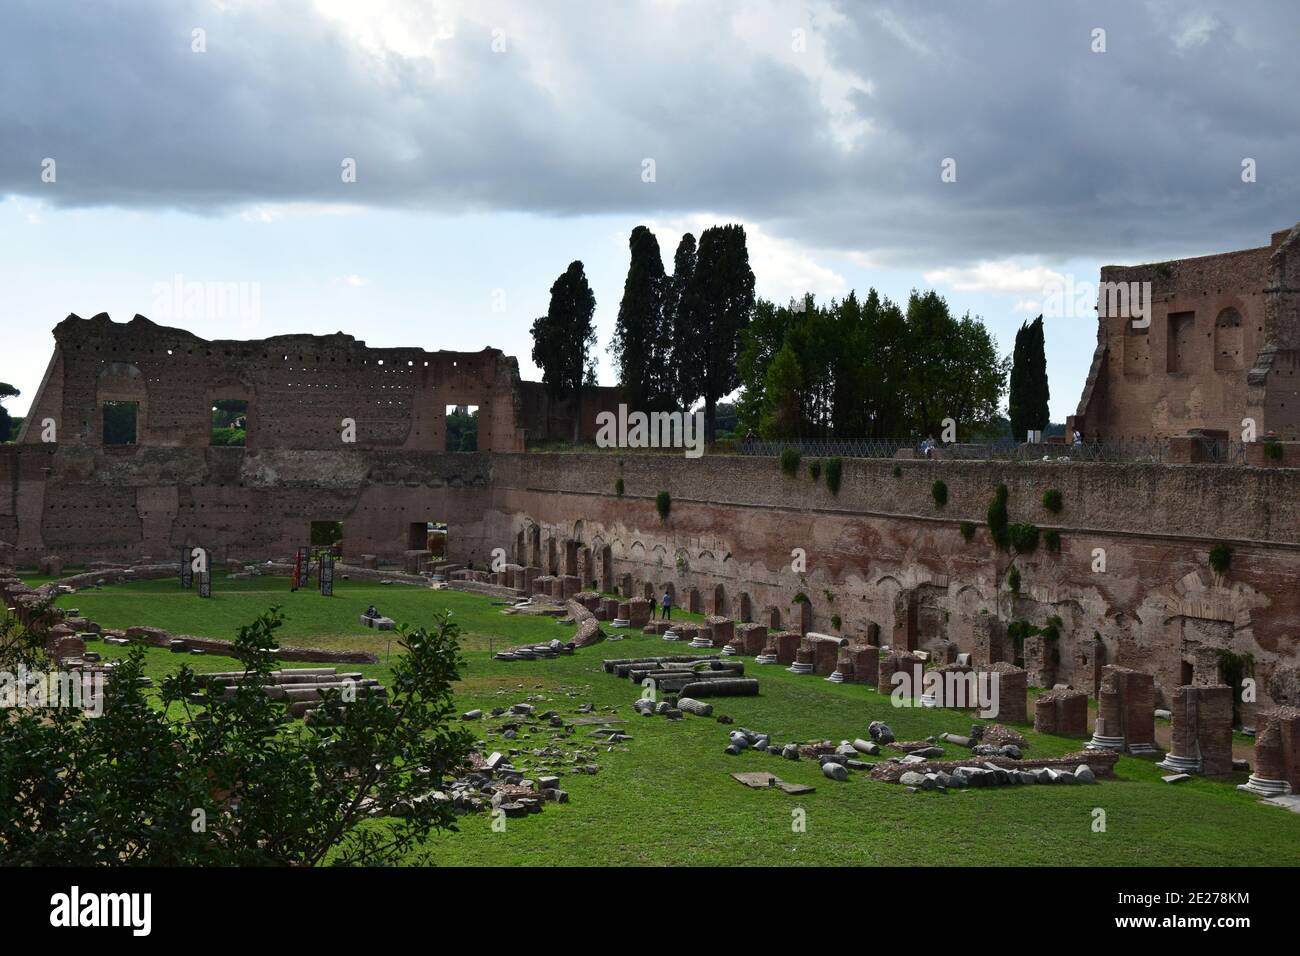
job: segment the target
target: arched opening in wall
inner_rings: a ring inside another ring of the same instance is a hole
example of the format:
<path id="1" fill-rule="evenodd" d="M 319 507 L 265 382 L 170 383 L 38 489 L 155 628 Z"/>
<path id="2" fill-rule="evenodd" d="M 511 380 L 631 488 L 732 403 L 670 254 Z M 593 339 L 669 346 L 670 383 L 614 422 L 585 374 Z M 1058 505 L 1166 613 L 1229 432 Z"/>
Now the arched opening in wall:
<path id="1" fill-rule="evenodd" d="M 692 613 L 701 613 L 702 609 L 702 602 L 699 588 L 693 587 L 688 591 L 687 598 L 687 610 Z"/>
<path id="2" fill-rule="evenodd" d="M 1180 683 L 1183 687 L 1194 683 L 1194 663 L 1188 660 L 1182 660 L 1180 668 Z"/>
<path id="3" fill-rule="evenodd" d="M 1167 318 L 1167 354 L 1166 371 L 1170 373 L 1186 372 L 1192 369 L 1195 345 L 1193 341 L 1195 313 L 1191 312 L 1170 313 Z"/>
<path id="4" fill-rule="evenodd" d="M 579 542 L 570 539 L 564 542 L 563 574 L 567 576 L 574 576 L 578 575 L 578 554 Z"/>
<path id="5" fill-rule="evenodd" d="M 313 551 L 327 549 L 334 557 L 342 557 L 343 522 L 333 520 L 316 520 L 311 522 L 309 534 L 309 544 Z"/>
<path id="6" fill-rule="evenodd" d="M 449 452 L 473 452 L 478 450 L 478 417 L 479 407 L 470 405 L 448 405 L 445 409 L 445 435 L 446 439 L 445 450 Z"/>
<path id="7" fill-rule="evenodd" d="M 138 436 L 138 403 L 133 401 L 117 401 L 111 400 L 103 402 L 102 415 L 102 433 L 104 445 L 136 445 Z"/>
<path id="8" fill-rule="evenodd" d="M 516 533 L 514 559 L 515 563 L 522 565 L 527 565 L 525 537 L 524 530 L 521 529 Z"/>
<path id="9" fill-rule="evenodd" d="M 557 547 L 556 539 L 552 536 L 547 538 L 545 560 L 543 567 L 546 575 L 554 576 L 558 574 Z"/>
<path id="10" fill-rule="evenodd" d="M 248 422 L 248 404 L 247 400 L 218 398 L 213 401 L 211 412 L 210 446 L 230 446 L 241 447 L 245 445 Z"/>
<path id="11" fill-rule="evenodd" d="M 604 593 L 614 593 L 614 578 L 612 562 L 612 547 L 606 544 L 601 550 L 600 555 L 599 588 Z"/>
<path id="12" fill-rule="evenodd" d="M 727 598 L 724 586 L 720 584 L 715 586 L 712 597 L 712 604 L 710 614 L 718 616 L 727 616 Z"/>
<path id="13" fill-rule="evenodd" d="M 1216 319 L 1214 333 L 1214 366 L 1216 370 L 1238 370 L 1244 368 L 1242 318 L 1235 308 L 1227 308 L 1222 311 Z"/>
<path id="14" fill-rule="evenodd" d="M 792 603 L 792 621 L 800 634 L 807 634 L 813 627 L 813 612 L 811 601 L 801 592 Z"/>
<path id="15" fill-rule="evenodd" d="M 738 604 L 738 620 L 744 623 L 749 623 L 753 621 L 751 599 L 747 592 L 743 592 L 739 595 Z"/>
<path id="16" fill-rule="evenodd" d="M 406 550 L 415 551 L 430 551 L 435 559 L 444 559 L 448 552 L 448 531 L 446 523 L 432 520 L 409 522 L 406 546 Z"/>
<path id="17" fill-rule="evenodd" d="M 540 531 L 540 527 L 534 524 L 529 527 L 528 532 L 528 545 L 529 551 L 527 565 L 534 567 L 541 567 L 542 557 Z"/>

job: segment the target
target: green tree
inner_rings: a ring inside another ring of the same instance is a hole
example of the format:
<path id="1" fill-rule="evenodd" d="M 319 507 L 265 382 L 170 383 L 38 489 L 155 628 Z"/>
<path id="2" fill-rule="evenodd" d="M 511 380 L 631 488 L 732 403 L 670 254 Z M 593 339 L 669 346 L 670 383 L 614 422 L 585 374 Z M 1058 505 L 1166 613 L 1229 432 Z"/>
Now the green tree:
<path id="1" fill-rule="evenodd" d="M 766 405 L 761 433 L 766 438 L 798 438 L 801 421 L 800 397 L 802 384 L 802 374 L 796 353 L 790 345 L 786 344 L 777 353 L 769 365 L 765 375 L 764 390 Z"/>
<path id="2" fill-rule="evenodd" d="M 274 633 L 283 620 L 275 608 L 240 629 L 233 648 L 245 671 L 229 697 L 215 684 L 203 685 L 185 664 L 155 692 L 142 689 L 145 648 L 132 645 L 106 686 L 102 717 L 91 717 L 77 707 L 0 710 L 0 840 L 7 864 L 44 866 L 199 865 L 371 865 L 397 862 L 441 829 L 456 829 L 449 804 L 422 798 L 465 763 L 473 739 L 454 719 L 452 687 L 462 666 L 454 626 L 444 614 L 429 630 L 403 631 L 386 698 L 364 694 L 344 705 L 338 691 L 329 691 L 311 724 L 286 724 L 284 705 L 263 692 L 277 663 Z M 45 633 L 7 621 L 0 629 L 0 669 L 43 665 Z M 371 817 L 401 817 L 377 826 Z"/>
<path id="3" fill-rule="evenodd" d="M 665 328 L 664 301 L 667 285 L 658 241 L 647 227 L 639 225 L 632 231 L 629 242 L 631 257 L 610 350 L 614 357 L 624 398 L 630 408 L 638 410 L 664 410 L 672 407 L 674 397 L 670 371 L 672 334 Z"/>
<path id="4" fill-rule="evenodd" d="M 594 382 L 595 362 L 589 353 L 596 340 L 593 321 L 595 298 L 586 279 L 582 262 L 574 260 L 552 286 L 547 314 L 535 320 L 532 326 L 533 344 L 532 359 L 543 371 L 543 381 L 554 400 L 571 393 L 574 404 L 574 442 L 579 440 L 582 384 Z"/>
<path id="5" fill-rule="evenodd" d="M 698 382 L 692 379 L 688 367 L 688 349 L 686 345 L 696 333 L 697 305 L 694 296 L 693 280 L 697 258 L 696 240 L 692 234 L 686 233 L 681 238 L 674 255 L 674 270 L 672 276 L 667 278 L 663 302 L 664 327 L 670 343 L 668 359 L 667 388 L 671 407 L 689 410 L 700 394 Z"/>
<path id="6" fill-rule="evenodd" d="M 0 382 L 0 442 L 9 442 L 17 439 L 17 428 L 7 409 L 3 407 L 3 402 L 9 398 L 19 396 L 21 391 L 8 383 Z"/>
<path id="7" fill-rule="evenodd" d="M 1015 439 L 1023 441 L 1030 430 L 1042 430 L 1048 426 L 1050 393 L 1046 368 L 1043 318 L 1041 315 L 1031 323 L 1023 323 L 1016 335 L 1011 368 L 1008 407 L 1012 434 Z"/>
<path id="8" fill-rule="evenodd" d="M 732 224 L 707 228 L 700 238 L 696 264 L 687 292 L 697 321 L 686 337 L 676 343 L 685 353 L 680 367 L 685 380 L 693 383 L 689 390 L 704 398 L 706 440 L 712 443 L 716 429 L 716 403 L 738 386 L 737 362 L 741 334 L 749 324 L 754 308 L 754 275 L 749 263 L 744 226 Z"/>
<path id="9" fill-rule="evenodd" d="M 1007 359 L 998 357 L 996 343 L 983 324 L 967 315 L 958 320 L 952 318 L 945 300 L 932 290 L 922 294 L 914 292 L 909 299 L 906 317 L 910 368 L 908 393 L 912 426 L 921 436 L 938 436 L 944 419 L 952 418 L 963 432 L 985 425 L 995 417 L 1006 387 Z"/>

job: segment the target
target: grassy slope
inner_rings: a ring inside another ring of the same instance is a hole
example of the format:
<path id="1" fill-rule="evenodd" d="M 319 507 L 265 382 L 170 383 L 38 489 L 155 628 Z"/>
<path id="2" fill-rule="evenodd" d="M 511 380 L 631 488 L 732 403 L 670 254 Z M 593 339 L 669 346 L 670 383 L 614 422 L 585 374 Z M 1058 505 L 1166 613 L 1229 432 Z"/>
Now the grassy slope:
<path id="1" fill-rule="evenodd" d="M 1118 779 L 1090 787 L 1031 787 L 946 794 L 915 794 L 853 774 L 848 784 L 826 780 L 811 761 L 794 763 L 752 752 L 734 758 L 723 753 L 728 728 L 711 719 L 643 719 L 630 710 L 636 689 L 600 670 L 602 658 L 666 653 L 683 647 L 640 635 L 549 661 L 495 662 L 484 649 L 491 634 L 499 647 L 569 632 L 549 620 L 506 616 L 482 596 L 340 582 L 339 596 L 329 601 L 309 592 L 291 595 L 274 580 L 226 583 L 210 603 L 161 582 L 124 585 L 62 599 L 105 624 L 150 623 L 173 630 L 223 637 L 274 600 L 285 604 L 290 617 L 281 643 L 327 643 L 319 635 L 333 635 L 339 646 L 366 646 L 375 636 L 348 639 L 348 620 L 372 600 L 397 620 L 424 621 L 435 606 L 450 606 L 468 633 L 468 667 L 459 695 L 464 708 L 506 706 L 538 693 L 550 699 L 542 704 L 570 715 L 580 702 L 614 707 L 633 737 L 628 752 L 600 752 L 600 774 L 564 776 L 573 802 L 509 822 L 505 833 L 493 833 L 487 815 L 462 817 L 459 833 L 440 836 L 430 844 L 434 861 L 451 864 L 968 864 L 1213 865 L 1300 864 L 1300 816 L 1259 803 L 1227 782 L 1196 780 L 1176 786 L 1165 785 L 1151 759 L 1121 758 Z M 962 713 L 892 708 L 888 698 L 860 685 L 837 685 L 746 662 L 763 687 L 761 697 L 714 701 L 716 710 L 780 740 L 864 736 L 870 719 L 886 719 L 901 740 L 966 729 L 972 720 Z M 742 787 L 728 776 L 732 771 L 762 769 L 817 788 L 817 793 L 799 798 Z M 155 648 L 149 652 L 149 672 L 158 678 L 184 661 L 199 669 L 226 669 L 233 662 L 215 657 L 179 657 Z M 1030 756 L 1080 750 L 1081 741 L 1038 736 L 1025 728 L 1031 741 Z M 791 832 L 792 809 L 807 811 L 806 833 Z M 1106 833 L 1092 832 L 1094 807 L 1106 811 Z M 543 746 L 550 737 L 536 734 L 516 746 Z M 380 666 L 356 668 L 383 677 Z"/>

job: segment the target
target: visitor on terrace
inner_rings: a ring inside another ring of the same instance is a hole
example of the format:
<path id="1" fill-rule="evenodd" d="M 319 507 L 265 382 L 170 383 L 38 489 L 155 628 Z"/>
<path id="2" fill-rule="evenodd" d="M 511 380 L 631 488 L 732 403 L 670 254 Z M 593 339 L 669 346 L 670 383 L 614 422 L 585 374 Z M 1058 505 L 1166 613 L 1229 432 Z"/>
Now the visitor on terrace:
<path id="1" fill-rule="evenodd" d="M 662 609 L 662 616 L 663 620 L 671 620 L 672 600 L 671 594 L 666 590 L 661 599 Z"/>

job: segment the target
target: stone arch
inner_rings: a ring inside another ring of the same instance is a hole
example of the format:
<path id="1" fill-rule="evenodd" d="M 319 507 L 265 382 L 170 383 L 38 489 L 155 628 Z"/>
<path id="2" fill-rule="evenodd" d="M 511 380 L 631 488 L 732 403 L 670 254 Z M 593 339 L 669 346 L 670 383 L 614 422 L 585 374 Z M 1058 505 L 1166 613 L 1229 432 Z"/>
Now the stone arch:
<path id="1" fill-rule="evenodd" d="M 738 620 L 745 623 L 753 622 L 752 602 L 750 596 L 747 592 L 741 592 L 738 598 Z"/>
<path id="2" fill-rule="evenodd" d="M 710 613 L 717 616 L 727 616 L 727 598 L 725 588 L 723 584 L 717 584 L 713 589 Z"/>
<path id="3" fill-rule="evenodd" d="M 1215 321 L 1214 332 L 1214 369 L 1219 370 L 1241 370 L 1245 365 L 1242 317 L 1236 308 L 1228 307 L 1221 311 Z"/>
<path id="4" fill-rule="evenodd" d="M 791 626 L 801 634 L 807 634 L 813 627 L 813 610 L 811 600 L 805 596 L 803 600 L 792 601 L 791 610 Z"/>
<path id="5" fill-rule="evenodd" d="M 526 554 L 525 530 L 521 527 L 517 533 L 515 538 L 514 559 L 515 563 L 522 565 L 527 565 Z"/>
<path id="6" fill-rule="evenodd" d="M 774 633 L 780 631 L 782 627 L 782 617 L 780 609 L 773 605 L 768 605 L 763 611 L 769 631 Z"/>
<path id="7" fill-rule="evenodd" d="M 527 564 L 534 567 L 541 567 L 542 561 L 542 554 L 540 532 L 540 527 L 534 523 L 529 526 L 527 534 L 528 538 L 529 557 Z"/>
<path id="8" fill-rule="evenodd" d="M 610 545 L 606 544 L 600 549 L 599 568 L 599 578 L 601 591 L 605 593 L 612 593 L 614 589 L 614 580 L 612 550 Z"/>
<path id="9" fill-rule="evenodd" d="M 558 565 L 557 542 L 554 534 L 548 534 L 546 541 L 546 548 L 543 567 L 547 575 L 554 576 L 558 574 Z"/>
<path id="10" fill-rule="evenodd" d="M 702 613 L 702 602 L 700 592 L 697 587 L 691 587 L 687 594 L 687 610 L 692 613 Z"/>

